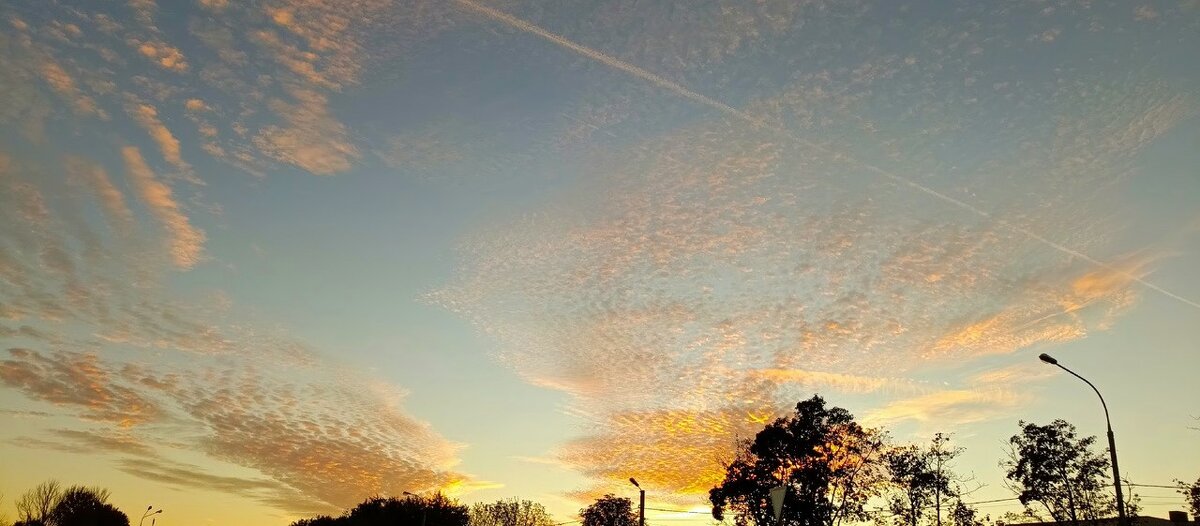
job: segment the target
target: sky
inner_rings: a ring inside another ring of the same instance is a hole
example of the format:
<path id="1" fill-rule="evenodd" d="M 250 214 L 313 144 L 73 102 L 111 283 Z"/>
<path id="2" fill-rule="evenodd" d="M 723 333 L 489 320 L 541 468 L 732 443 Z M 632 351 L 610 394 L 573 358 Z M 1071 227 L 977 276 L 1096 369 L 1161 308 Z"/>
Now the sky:
<path id="1" fill-rule="evenodd" d="M 734 445 L 815 392 L 902 442 L 923 442 L 944 431 L 965 449 L 954 468 L 970 478 L 976 502 L 1011 498 L 998 465 L 1020 420 L 1043 423 L 1060 417 L 1103 439 L 1103 411 L 1087 385 L 1036 359 L 1044 351 L 1096 384 L 1107 397 L 1123 472 L 1134 484 L 1165 485 L 1200 474 L 1200 104 L 1200 1 L 1155 1 L 493 0 L 136 0 L 105 2 L 16 0 L 0 4 L 0 422 L 0 512 L 13 517 L 12 498 L 45 479 L 105 486 L 127 514 L 155 505 L 164 524 L 280 525 L 316 513 L 336 513 L 370 496 L 445 491 L 468 503 L 516 496 L 541 502 L 562 522 L 603 492 L 636 498 L 629 476 L 645 487 L 652 525 L 708 524 L 704 503 Z M 1139 487 L 1145 514 L 1163 517 L 1183 501 L 1170 489 Z M 1018 507 L 1010 500 L 979 505 L 994 516 Z"/>

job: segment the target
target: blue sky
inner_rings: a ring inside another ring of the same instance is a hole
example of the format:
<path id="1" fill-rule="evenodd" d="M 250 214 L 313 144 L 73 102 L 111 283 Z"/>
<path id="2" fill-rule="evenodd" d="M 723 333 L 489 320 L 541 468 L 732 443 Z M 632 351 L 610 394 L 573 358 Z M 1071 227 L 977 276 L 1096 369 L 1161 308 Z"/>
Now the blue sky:
<path id="1" fill-rule="evenodd" d="M 1047 351 L 1094 381 L 1109 397 L 1124 470 L 1139 484 L 1194 478 L 1200 463 L 1196 437 L 1200 243 L 1200 62 L 1200 7 L 1194 2 L 745 2 L 317 0 L 132 2 L 14 2 L 0 7 L 0 90 L 7 94 L 0 110 L 0 383 L 0 452 L 23 460 L 0 469 L 0 490 L 10 497 L 46 478 L 107 485 L 126 510 L 150 500 L 196 522 L 259 524 L 344 508 L 373 493 L 446 490 L 469 502 L 516 496 L 542 501 L 563 521 L 603 491 L 633 494 L 626 478 L 636 475 L 659 508 L 700 509 L 731 444 L 815 392 L 907 442 L 950 431 L 966 449 L 957 466 L 982 484 L 977 500 L 1008 498 L 997 463 L 1018 420 L 1071 419 L 1085 434 L 1102 434 L 1099 406 L 1085 386 L 1036 362 Z M 1154 516 L 1179 507 L 1170 490 L 1146 488 L 1143 506 Z M 651 515 L 652 520 L 706 522 L 704 515 Z M 981 508 L 994 515 L 1016 507 L 1002 501 Z"/>

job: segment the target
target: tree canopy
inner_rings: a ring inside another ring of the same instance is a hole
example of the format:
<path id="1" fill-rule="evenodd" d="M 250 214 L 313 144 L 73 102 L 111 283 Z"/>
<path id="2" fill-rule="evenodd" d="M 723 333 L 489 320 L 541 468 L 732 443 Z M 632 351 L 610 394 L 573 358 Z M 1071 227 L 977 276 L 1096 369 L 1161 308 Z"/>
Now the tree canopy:
<path id="1" fill-rule="evenodd" d="M 469 526 L 469 508 L 440 493 L 428 497 L 414 496 L 407 496 L 403 498 L 389 497 L 370 497 L 338 517 L 320 516 L 294 522 L 291 526 L 393 526 L 397 525 L 416 526 Z"/>
<path id="2" fill-rule="evenodd" d="M 553 526 L 554 522 L 544 506 L 533 501 L 512 499 L 510 500 L 501 500 L 491 503 L 478 503 L 473 505 L 470 510 L 470 526 Z"/>
<path id="3" fill-rule="evenodd" d="M 899 525 L 917 526 L 930 510 L 933 516 L 929 522 L 941 525 L 942 509 L 951 507 L 943 498 L 955 498 L 960 496 L 959 479 L 952 471 L 950 463 L 963 449 L 950 446 L 950 436 L 938 432 L 927 447 L 914 445 L 891 448 L 884 456 L 890 483 L 894 490 L 888 501 L 890 509 Z M 956 506 L 955 511 L 966 513 L 969 509 L 960 510 Z"/>
<path id="4" fill-rule="evenodd" d="M 1038 503 L 1056 522 L 1077 524 L 1081 521 L 1101 518 L 1114 512 L 1116 506 L 1107 491 L 1109 461 L 1105 456 L 1093 450 L 1095 436 L 1078 437 L 1075 426 L 1060 419 L 1043 426 L 1023 421 L 1019 422 L 1020 432 L 1010 438 L 1010 458 L 1001 465 L 1007 469 L 1006 478 L 1026 510 Z"/>
<path id="5" fill-rule="evenodd" d="M 1194 482 L 1189 484 L 1181 481 L 1177 481 L 1179 487 L 1179 491 L 1183 496 L 1191 514 L 1195 517 L 1200 517 L 1200 477 Z"/>
<path id="6" fill-rule="evenodd" d="M 15 505 L 18 515 L 18 520 L 13 526 L 128 526 L 129 520 L 125 514 L 107 502 L 109 495 L 108 490 L 96 487 L 72 486 L 65 489 L 56 481 L 48 480 L 29 490 L 16 500 Z"/>
<path id="7" fill-rule="evenodd" d="M 849 411 L 838 407 L 828 407 L 820 395 L 796 404 L 794 413 L 769 424 L 751 440 L 739 444 L 734 460 L 727 466 L 724 480 L 709 492 L 714 519 L 723 520 L 726 509 L 733 510 L 737 525 L 771 526 L 776 525 L 768 493 L 773 486 L 786 486 L 782 522 L 788 526 L 831 526 L 845 519 L 868 520 L 864 507 L 868 499 L 880 492 L 885 481 L 880 459 L 884 449 L 883 432 L 861 427 Z"/>
<path id="8" fill-rule="evenodd" d="M 632 503 L 629 498 L 617 497 L 611 494 L 606 494 L 587 507 L 579 511 L 582 518 L 582 526 L 638 526 L 638 516 L 633 510 Z"/>

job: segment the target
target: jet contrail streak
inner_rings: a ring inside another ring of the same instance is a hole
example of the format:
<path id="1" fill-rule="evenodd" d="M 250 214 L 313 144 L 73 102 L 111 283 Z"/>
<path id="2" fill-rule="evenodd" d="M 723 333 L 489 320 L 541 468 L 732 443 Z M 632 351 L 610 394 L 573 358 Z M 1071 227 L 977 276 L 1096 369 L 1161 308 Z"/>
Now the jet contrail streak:
<path id="1" fill-rule="evenodd" d="M 471 0 L 453 0 L 461 7 L 529 34 L 535 35 L 559 46 L 672 92 L 687 99 L 709 107 L 745 122 L 756 128 L 784 135 L 805 146 L 828 154 L 839 154 L 842 159 L 883 177 L 985 218 L 995 220 L 1001 225 L 1060 252 L 1113 272 L 1173 299 L 1200 310 L 1200 303 L 1178 295 L 1120 269 L 1051 240 L 1026 228 L 1013 225 L 984 210 L 885 169 L 810 141 L 781 126 L 771 124 L 750 114 L 644 69 L 592 48 L 577 43 L 522 19 Z"/>

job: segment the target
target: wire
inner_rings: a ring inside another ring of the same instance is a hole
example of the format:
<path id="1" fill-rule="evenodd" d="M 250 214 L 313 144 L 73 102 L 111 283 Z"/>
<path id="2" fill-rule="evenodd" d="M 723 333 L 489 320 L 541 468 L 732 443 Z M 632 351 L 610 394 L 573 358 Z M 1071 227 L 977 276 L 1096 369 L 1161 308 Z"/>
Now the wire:
<path id="1" fill-rule="evenodd" d="M 709 514 L 712 513 L 708 511 L 690 510 L 680 510 L 659 508 L 647 507 L 644 509 L 648 510 L 668 512 L 682 513 L 701 514 Z"/>

